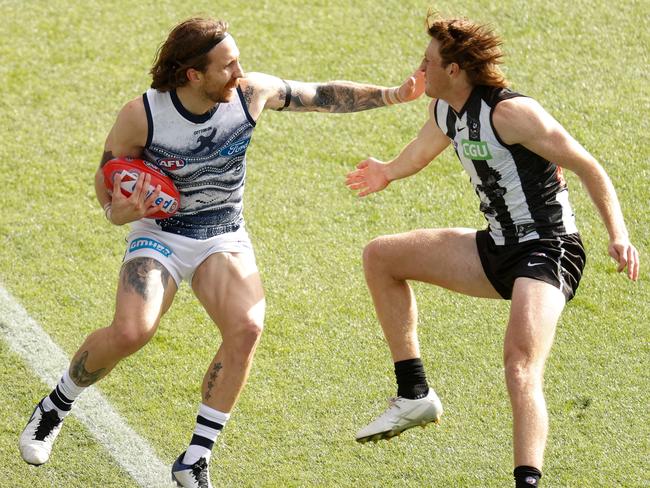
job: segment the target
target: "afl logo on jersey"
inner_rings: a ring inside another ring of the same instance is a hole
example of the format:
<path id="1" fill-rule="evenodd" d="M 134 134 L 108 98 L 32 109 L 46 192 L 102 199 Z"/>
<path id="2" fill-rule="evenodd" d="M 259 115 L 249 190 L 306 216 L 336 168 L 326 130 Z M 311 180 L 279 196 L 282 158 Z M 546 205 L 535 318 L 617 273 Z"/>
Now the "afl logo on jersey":
<path id="1" fill-rule="evenodd" d="M 221 149 L 219 153 L 222 156 L 234 156 L 245 152 L 248 145 L 250 141 L 250 137 L 242 140 L 233 142 L 229 145 Z"/>
<path id="2" fill-rule="evenodd" d="M 173 171 L 184 167 L 186 163 L 183 159 L 175 158 L 165 158 L 158 161 L 159 166 L 168 170 Z"/>

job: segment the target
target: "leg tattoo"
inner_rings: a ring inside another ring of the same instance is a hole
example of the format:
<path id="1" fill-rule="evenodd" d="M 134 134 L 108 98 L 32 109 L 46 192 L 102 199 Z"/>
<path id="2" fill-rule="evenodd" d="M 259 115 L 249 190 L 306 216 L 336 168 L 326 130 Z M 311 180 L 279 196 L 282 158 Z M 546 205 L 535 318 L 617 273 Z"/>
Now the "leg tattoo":
<path id="1" fill-rule="evenodd" d="M 209 374 L 207 386 L 207 390 L 204 397 L 206 401 L 211 398 L 212 390 L 218 376 L 220 370 L 223 368 L 222 364 L 219 362 L 215 363 L 212 369 Z"/>
<path id="2" fill-rule="evenodd" d="M 98 381 L 104 374 L 105 368 L 101 368 L 93 372 L 86 371 L 85 365 L 88 358 L 88 351 L 84 351 L 77 361 L 73 362 L 70 369 L 70 376 L 76 385 L 82 387 L 86 387 L 91 385 Z"/>
<path id="3" fill-rule="evenodd" d="M 126 289 L 132 290 L 139 294 L 143 299 L 147 300 L 150 291 L 148 281 L 148 275 L 151 270 L 159 270 L 161 273 L 161 281 L 164 290 L 168 285 L 170 274 L 166 268 L 162 264 L 155 260 L 150 258 L 139 258 L 128 262 L 123 266 L 122 275 L 122 283 Z"/>

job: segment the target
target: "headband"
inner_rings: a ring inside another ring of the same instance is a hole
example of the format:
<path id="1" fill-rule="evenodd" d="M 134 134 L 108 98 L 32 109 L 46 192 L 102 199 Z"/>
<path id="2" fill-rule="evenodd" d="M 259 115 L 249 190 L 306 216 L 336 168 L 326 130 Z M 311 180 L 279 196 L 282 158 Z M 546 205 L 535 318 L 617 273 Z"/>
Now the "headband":
<path id="1" fill-rule="evenodd" d="M 230 34 L 226 32 L 224 35 L 219 37 L 215 39 L 203 49 L 194 55 L 193 57 L 202 56 L 206 54 L 221 42 L 225 39 L 230 36 Z"/>

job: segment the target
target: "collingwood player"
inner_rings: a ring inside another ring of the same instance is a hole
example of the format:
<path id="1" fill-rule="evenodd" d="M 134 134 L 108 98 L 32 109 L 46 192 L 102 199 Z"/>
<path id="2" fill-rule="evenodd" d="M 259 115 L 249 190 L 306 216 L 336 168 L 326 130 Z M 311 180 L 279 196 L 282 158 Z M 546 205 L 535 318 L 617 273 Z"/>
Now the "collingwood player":
<path id="1" fill-rule="evenodd" d="M 435 392 L 428 386 L 418 344 L 416 302 L 407 280 L 426 282 L 470 296 L 512 300 L 504 344 L 505 377 L 513 414 L 514 473 L 517 487 L 538 487 L 549 424 L 543 392 L 543 371 L 560 314 L 577 289 L 585 263 L 585 255 L 569 200 L 563 169 L 574 171 L 586 188 L 609 234 L 609 253 L 616 262 L 619 272 L 627 268 L 627 277 L 636 281 L 639 271 L 639 254 L 630 242 L 616 193 L 604 169 L 567 131 L 534 100 L 509 90 L 504 76 L 498 68 L 502 56 L 500 39 L 488 28 L 464 19 L 444 19 L 431 14 L 426 22 L 431 39 L 420 68 L 425 74 L 425 93 L 432 98 L 428 119 L 417 136 L 388 164 L 373 158 L 365 159 L 348 175 L 346 184 L 362 196 L 385 189 L 392 181 L 413 175 L 425 167 L 451 143 L 471 181 L 488 224 L 485 230 L 458 228 L 416 230 L 402 234 L 378 237 L 365 247 L 363 257 L 365 277 L 394 362 L 398 393 L 384 413 L 357 433 L 357 441 L 388 439 L 411 427 L 439 420 L 443 407 Z"/>
<path id="2" fill-rule="evenodd" d="M 169 309 L 180 283 L 185 279 L 221 333 L 222 342 L 203 379 L 196 425 L 188 447 L 172 466 L 172 478 L 180 487 L 211 487 L 208 468 L 212 446 L 227 422 L 248 377 L 252 359 L 262 331 L 265 309 L 264 292 L 242 214 L 247 149 L 254 129 L 263 110 L 354 112 L 417 99 L 424 89 L 422 72 L 408 78 L 401 86 L 389 88 L 340 81 L 325 83 L 301 83 L 259 73 L 245 75 L 239 60 L 239 50 L 225 22 L 204 18 L 192 18 L 176 26 L 160 49 L 151 73 L 153 81 L 149 91 L 124 105 L 106 141 L 102 164 L 114 157 L 142 157 L 155 164 L 173 179 L 181 195 L 180 208 L 174 216 L 165 220 L 144 219 L 160 209 L 154 203 L 161 188 L 148 197 L 143 189 L 149 187 L 149 177 L 140 177 L 130 198 L 119 192 L 121 178 L 116 176 L 112 196 L 105 189 L 101 168 L 97 172 L 95 185 L 98 200 L 111 224 L 132 224 L 118 285 L 115 314 L 111 324 L 88 335 L 53 391 L 39 402 L 18 441 L 24 461 L 37 465 L 47 462 L 54 441 L 76 398 L 83 390 L 108 374 L 121 360 L 139 350 L 152 338 L 164 313 Z"/>

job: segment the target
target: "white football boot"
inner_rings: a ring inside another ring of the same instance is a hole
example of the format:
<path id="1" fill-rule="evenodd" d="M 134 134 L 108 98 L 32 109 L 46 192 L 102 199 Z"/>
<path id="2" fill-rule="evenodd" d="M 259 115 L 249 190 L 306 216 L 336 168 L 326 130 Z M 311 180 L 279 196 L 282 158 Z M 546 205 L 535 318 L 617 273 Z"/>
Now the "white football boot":
<path id="1" fill-rule="evenodd" d="M 20 436 L 19 441 L 19 447 L 22 458 L 29 464 L 40 465 L 48 461 L 52 448 L 54 442 L 62 426 L 62 421 L 55 410 L 51 410 L 46 413 L 43 409 L 41 400 L 35 408 L 26 426 Z"/>
<path id="2" fill-rule="evenodd" d="M 430 388 L 426 397 L 414 400 L 401 397 L 391 398 L 389 402 L 389 408 L 374 421 L 359 431 L 356 435 L 356 441 L 362 443 L 384 439 L 390 439 L 413 427 L 419 426 L 423 427 L 432 422 L 438 423 L 443 411 L 442 405 L 434 390 Z"/>
<path id="3" fill-rule="evenodd" d="M 200 458 L 198 461 L 191 465 L 187 465 L 182 463 L 185 453 L 184 451 L 176 460 L 172 467 L 172 481 L 176 482 L 177 486 L 185 488 L 213 488 L 213 487 L 210 481 L 208 465 L 205 458 Z"/>

